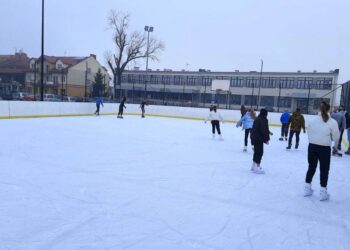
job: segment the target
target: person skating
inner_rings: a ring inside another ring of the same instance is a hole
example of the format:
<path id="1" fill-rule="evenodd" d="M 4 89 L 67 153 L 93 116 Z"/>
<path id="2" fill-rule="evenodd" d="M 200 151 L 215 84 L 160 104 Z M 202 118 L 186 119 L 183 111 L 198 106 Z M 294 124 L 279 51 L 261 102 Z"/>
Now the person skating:
<path id="1" fill-rule="evenodd" d="M 95 115 L 98 115 L 99 117 L 100 106 L 104 107 L 103 106 L 103 102 L 102 98 L 98 97 L 96 100 L 96 110 Z"/>
<path id="2" fill-rule="evenodd" d="M 331 118 L 335 120 L 337 122 L 340 133 L 340 135 L 339 142 L 336 142 L 333 149 L 333 154 L 336 155 L 341 149 L 342 139 L 344 131 L 346 127 L 346 120 L 344 112 L 343 113 L 342 108 L 339 108 L 338 111 L 335 112 L 331 114 Z"/>
<path id="3" fill-rule="evenodd" d="M 280 119 L 282 127 L 281 128 L 281 136 L 279 140 L 282 141 L 285 139 L 286 142 L 288 139 L 289 122 L 290 117 L 290 113 L 287 111 L 286 111 L 281 115 Z"/>
<path id="4" fill-rule="evenodd" d="M 221 140 L 223 139 L 221 134 L 220 125 L 220 120 L 222 123 L 224 122 L 222 117 L 220 113 L 217 111 L 217 107 L 215 106 L 211 106 L 210 108 L 210 112 L 208 117 L 206 121 L 205 119 L 205 123 L 210 120 L 211 121 L 212 129 L 212 138 L 215 139 L 215 132 L 216 130 L 219 136 L 220 141 Z"/>
<path id="5" fill-rule="evenodd" d="M 121 100 L 119 107 L 119 110 L 117 118 L 123 118 L 123 114 L 124 108 L 126 109 L 125 103 L 126 99 L 126 97 L 123 97 Z"/>
<path id="6" fill-rule="evenodd" d="M 347 111 L 345 115 L 346 121 L 347 136 L 349 145 L 348 149 L 345 153 L 345 154 L 350 155 L 350 111 Z"/>
<path id="7" fill-rule="evenodd" d="M 251 140 L 254 146 L 253 165 L 252 163 L 251 171 L 252 171 L 257 174 L 264 174 L 265 172 L 260 165 L 264 151 L 264 144 L 268 144 L 270 140 L 270 134 L 269 128 L 268 121 L 267 117 L 268 113 L 266 109 L 261 109 L 259 116 L 254 120 L 253 126 L 251 132 Z"/>
<path id="8" fill-rule="evenodd" d="M 298 149 L 299 145 L 301 128 L 305 134 L 305 120 L 302 114 L 301 115 L 301 111 L 298 107 L 296 110 L 289 119 L 288 126 L 290 127 L 289 136 L 288 146 L 287 149 L 291 149 L 293 136 L 296 135 L 296 140 L 295 149 Z"/>
<path id="9" fill-rule="evenodd" d="M 241 117 L 242 118 L 247 112 L 247 110 L 244 105 L 241 105 L 240 109 Z"/>
<path id="10" fill-rule="evenodd" d="M 141 117 L 144 118 L 145 118 L 145 107 L 147 104 L 148 106 L 147 101 L 148 100 L 144 99 L 141 101 L 140 108 L 142 112 L 142 113 Z"/>
<path id="11" fill-rule="evenodd" d="M 254 120 L 256 119 L 256 115 L 254 109 L 248 109 L 244 116 L 237 122 L 236 126 L 237 128 L 241 126 L 243 127 L 241 128 L 245 131 L 244 142 L 244 147 L 243 151 L 246 152 L 247 152 L 248 140 L 251 130 L 253 126 Z M 251 142 L 252 147 L 253 149 L 253 145 Z"/>
<path id="12" fill-rule="evenodd" d="M 321 187 L 320 194 L 320 201 L 329 200 L 329 195 L 327 191 L 328 178 L 330 169 L 331 151 L 332 141 L 338 142 L 340 136 L 338 126 L 335 120 L 331 119 L 329 114 L 330 108 L 329 104 L 323 101 L 320 106 L 321 115 L 314 119 L 308 126 L 308 138 L 309 142 L 308 151 L 308 170 L 306 175 L 304 192 L 304 196 L 311 196 L 313 192 L 311 185 L 313 177 L 316 171 L 318 162 L 320 163 L 320 183 Z"/>

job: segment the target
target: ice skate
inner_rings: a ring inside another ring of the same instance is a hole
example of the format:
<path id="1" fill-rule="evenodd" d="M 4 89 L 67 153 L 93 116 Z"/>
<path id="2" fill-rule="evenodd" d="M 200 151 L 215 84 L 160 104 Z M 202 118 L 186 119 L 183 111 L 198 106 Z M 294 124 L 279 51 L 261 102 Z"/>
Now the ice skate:
<path id="1" fill-rule="evenodd" d="M 346 155 L 350 155 L 350 147 L 345 153 Z"/>
<path id="2" fill-rule="evenodd" d="M 311 187 L 311 184 L 307 183 L 306 182 L 304 189 L 304 197 L 307 197 L 312 195 L 314 191 Z"/>
<path id="3" fill-rule="evenodd" d="M 327 191 L 327 188 L 322 187 L 320 191 L 320 201 L 324 201 L 329 200 L 330 196 Z"/>
<path id="4" fill-rule="evenodd" d="M 243 152 L 247 152 L 247 146 L 244 146 L 243 151 Z"/>
<path id="5" fill-rule="evenodd" d="M 288 150 L 290 150 L 292 146 L 290 143 L 286 148 Z"/>
<path id="6" fill-rule="evenodd" d="M 283 137 L 282 137 L 278 139 L 280 140 L 278 141 L 283 141 Z"/>
<path id="7" fill-rule="evenodd" d="M 289 140 L 287 139 L 289 138 L 285 137 L 285 141 Z"/>
<path id="8" fill-rule="evenodd" d="M 299 145 L 300 144 L 296 144 L 295 147 L 295 149 L 298 149 Z"/>
<path id="9" fill-rule="evenodd" d="M 333 148 L 332 155 L 335 156 L 342 157 L 342 153 L 341 153 L 335 148 Z"/>
<path id="10" fill-rule="evenodd" d="M 265 171 L 259 166 L 261 165 L 256 165 L 255 170 L 254 168 L 254 173 L 257 174 L 265 174 Z"/>

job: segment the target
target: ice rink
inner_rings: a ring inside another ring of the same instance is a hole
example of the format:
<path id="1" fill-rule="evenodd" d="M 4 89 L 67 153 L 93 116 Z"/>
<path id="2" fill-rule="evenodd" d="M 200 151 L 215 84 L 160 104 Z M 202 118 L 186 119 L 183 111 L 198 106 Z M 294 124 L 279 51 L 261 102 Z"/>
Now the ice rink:
<path id="1" fill-rule="evenodd" d="M 329 186 L 331 201 L 319 202 L 319 172 L 317 171 L 313 184 L 315 195 L 308 198 L 303 197 L 304 180 L 307 167 L 307 137 L 302 133 L 300 150 L 285 151 L 286 143 L 278 141 L 279 128 L 271 128 L 275 133 L 270 144 L 266 146 L 262 165 L 266 172 L 265 176 L 250 173 L 252 152 L 243 153 L 243 132 L 232 124 L 224 124 L 222 128 L 224 141 L 212 140 L 210 125 L 199 121 L 148 117 L 144 119 L 129 115 L 122 120 L 112 116 L 0 120 L 0 249 L 47 250 L 137 249 L 142 250 L 233 249 L 259 249 L 263 250 L 280 249 L 328 249 L 333 250 L 350 248 L 350 157 L 332 158 Z"/>

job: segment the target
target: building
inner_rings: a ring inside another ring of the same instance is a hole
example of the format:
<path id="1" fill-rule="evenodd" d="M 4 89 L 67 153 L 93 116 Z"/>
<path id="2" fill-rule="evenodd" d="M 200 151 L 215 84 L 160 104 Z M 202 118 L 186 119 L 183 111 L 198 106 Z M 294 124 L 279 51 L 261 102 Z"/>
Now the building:
<path id="1" fill-rule="evenodd" d="M 341 98 L 340 105 L 344 107 L 347 112 L 350 112 L 350 81 L 347 82 L 342 85 L 341 96 Z"/>
<path id="2" fill-rule="evenodd" d="M 68 96 L 77 96 L 82 97 L 90 95 L 95 75 L 100 69 L 104 77 L 104 82 L 108 88 L 110 79 L 107 69 L 104 67 L 97 61 L 96 56 L 91 54 L 89 57 L 68 57 L 64 56 L 60 57 L 56 56 L 44 56 L 44 83 L 45 93 L 49 93 Z M 39 59 L 33 58 L 28 61 L 30 70 L 26 73 L 26 92 L 39 94 L 40 90 L 40 80 L 41 56 Z"/>
<path id="3" fill-rule="evenodd" d="M 319 107 L 319 103 L 323 100 L 327 100 L 333 107 L 335 104 L 336 89 L 338 82 L 339 69 L 328 72 L 263 72 L 261 76 L 259 72 L 254 71 L 248 72 L 212 72 L 205 70 L 199 70 L 198 72 L 165 70 L 163 71 L 148 71 L 148 72 L 137 70 L 125 71 L 122 76 L 122 85 L 117 87 L 117 95 L 125 95 L 130 101 L 137 102 L 146 95 L 151 103 L 169 105 L 178 105 L 198 107 L 207 107 L 214 101 L 219 104 L 221 108 L 237 109 L 242 105 L 251 106 L 256 108 L 267 107 L 276 111 L 288 110 L 291 111 L 300 108 L 306 113 L 316 113 Z M 229 80 L 230 87 L 228 92 L 217 92 L 211 90 L 212 82 L 214 79 L 221 80 Z"/>
<path id="4" fill-rule="evenodd" d="M 1 96 L 5 95 L 9 95 L 13 92 L 23 91 L 25 89 L 26 79 L 26 72 L 29 71 L 29 66 L 28 62 L 29 60 L 28 55 L 22 52 L 18 52 L 13 55 L 0 55 L 0 92 Z"/>

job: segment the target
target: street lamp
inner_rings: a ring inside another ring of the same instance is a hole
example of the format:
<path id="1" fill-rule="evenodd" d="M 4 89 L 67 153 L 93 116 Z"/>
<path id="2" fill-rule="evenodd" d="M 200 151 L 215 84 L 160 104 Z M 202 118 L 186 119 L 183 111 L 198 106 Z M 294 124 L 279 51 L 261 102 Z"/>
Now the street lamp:
<path id="1" fill-rule="evenodd" d="M 45 1 L 43 0 L 42 1 L 42 15 L 41 32 L 41 64 L 40 81 L 41 85 L 39 86 L 41 87 L 40 92 L 40 100 L 43 101 L 44 91 L 44 5 Z"/>
<path id="2" fill-rule="evenodd" d="M 149 51 L 149 46 L 150 32 L 153 32 L 154 31 L 154 27 L 150 26 L 145 26 L 144 30 L 147 32 L 147 40 L 146 57 L 146 71 L 145 88 L 145 95 L 147 95 L 147 81 L 148 67 Z"/>
<path id="3" fill-rule="evenodd" d="M 257 110 L 259 110 L 260 102 L 260 92 L 262 80 L 263 64 L 263 60 L 261 60 L 261 66 L 260 75 L 259 84 L 258 93 L 257 106 Z"/>

